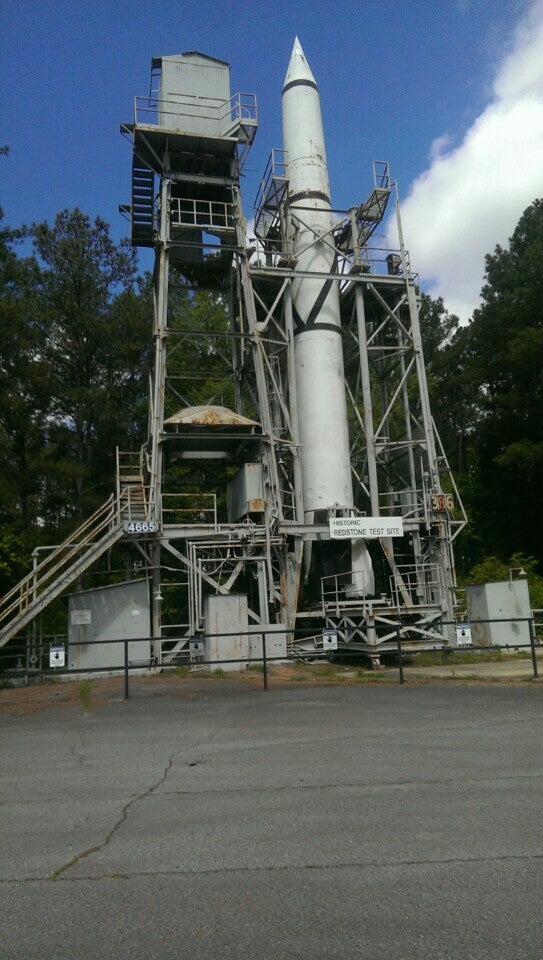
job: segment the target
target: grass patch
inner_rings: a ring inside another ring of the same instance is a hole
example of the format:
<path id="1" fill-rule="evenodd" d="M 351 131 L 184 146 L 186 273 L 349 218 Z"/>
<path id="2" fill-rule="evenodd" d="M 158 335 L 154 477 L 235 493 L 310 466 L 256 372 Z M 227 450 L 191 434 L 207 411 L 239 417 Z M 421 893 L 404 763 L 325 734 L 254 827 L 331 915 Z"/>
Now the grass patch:
<path id="1" fill-rule="evenodd" d="M 247 664 L 246 667 L 246 671 L 248 671 L 262 673 L 264 672 L 264 667 L 262 663 L 255 663 L 253 664 Z"/>
<path id="2" fill-rule="evenodd" d="M 80 683 L 78 693 L 80 704 L 83 710 L 87 711 L 90 707 L 91 701 L 91 685 L 89 681 L 84 681 Z"/>
<path id="3" fill-rule="evenodd" d="M 455 651 L 450 653 L 445 656 L 439 651 L 408 655 L 407 662 L 413 666 L 452 666 L 460 664 L 474 664 L 484 662 L 499 662 L 505 659 L 504 655 L 501 649 L 490 649 L 487 651 Z"/>
<path id="4" fill-rule="evenodd" d="M 218 678 L 226 678 L 227 676 L 227 672 L 221 668 L 220 667 L 211 671 L 211 676 Z"/>
<path id="5" fill-rule="evenodd" d="M 315 676 L 319 678 L 331 678 L 338 679 L 342 676 L 338 672 L 336 668 L 332 666 L 325 666 L 323 667 L 319 666 L 315 671 Z"/>
<path id="6" fill-rule="evenodd" d="M 189 666 L 180 666 L 176 667 L 174 671 L 175 675 L 183 677 L 187 677 L 191 674 L 191 670 Z"/>
<path id="7" fill-rule="evenodd" d="M 355 679 L 357 682 L 368 683 L 377 683 L 381 682 L 385 679 L 383 674 L 381 672 L 374 670 L 367 670 L 359 666 L 355 673 Z"/>

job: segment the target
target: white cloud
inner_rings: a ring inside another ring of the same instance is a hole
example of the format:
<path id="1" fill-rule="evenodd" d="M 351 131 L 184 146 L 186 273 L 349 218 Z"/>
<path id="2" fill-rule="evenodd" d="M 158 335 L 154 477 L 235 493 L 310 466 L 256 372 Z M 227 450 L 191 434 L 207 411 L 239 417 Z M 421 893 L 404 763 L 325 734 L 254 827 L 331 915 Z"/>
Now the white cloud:
<path id="1" fill-rule="evenodd" d="M 449 310 L 467 321 L 479 301 L 484 274 L 484 255 L 494 250 L 496 244 L 506 245 L 524 209 L 538 196 L 543 195 L 543 0 L 534 0 L 515 31 L 512 47 L 497 68 L 490 102 L 468 130 L 459 146 L 452 148 L 447 134 L 436 139 L 431 147 L 428 167 L 414 182 L 401 208 L 404 234 L 414 268 L 420 273 L 424 286 L 432 296 L 442 296 Z"/>

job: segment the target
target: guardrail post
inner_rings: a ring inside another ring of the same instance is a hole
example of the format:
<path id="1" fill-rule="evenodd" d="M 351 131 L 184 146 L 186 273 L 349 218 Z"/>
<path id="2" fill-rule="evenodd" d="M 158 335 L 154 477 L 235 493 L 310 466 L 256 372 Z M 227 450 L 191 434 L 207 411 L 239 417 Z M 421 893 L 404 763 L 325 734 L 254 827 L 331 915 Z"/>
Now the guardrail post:
<path id="1" fill-rule="evenodd" d="M 128 650 L 128 641 L 126 638 L 124 641 L 124 699 L 127 700 L 129 699 L 129 673 Z"/>
<path id="2" fill-rule="evenodd" d="M 538 672 L 538 668 L 536 652 L 536 641 L 535 626 L 533 616 L 529 621 L 530 642 L 533 671 L 534 679 L 538 679 L 539 675 Z"/>
<path id="3" fill-rule="evenodd" d="M 401 642 L 401 631 L 398 626 L 396 629 L 396 635 L 398 654 L 400 684 L 404 684 L 403 656 Z"/>
<path id="4" fill-rule="evenodd" d="M 268 691 L 268 684 L 267 661 L 266 638 L 266 634 L 264 631 L 262 634 L 262 644 L 263 666 L 263 682 L 264 690 Z"/>

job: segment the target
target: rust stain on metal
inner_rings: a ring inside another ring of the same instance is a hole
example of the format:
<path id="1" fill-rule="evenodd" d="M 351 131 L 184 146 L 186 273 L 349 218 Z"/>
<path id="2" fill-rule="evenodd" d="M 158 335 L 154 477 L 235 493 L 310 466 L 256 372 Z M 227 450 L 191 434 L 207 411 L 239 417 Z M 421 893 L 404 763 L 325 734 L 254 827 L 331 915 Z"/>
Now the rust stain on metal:
<path id="1" fill-rule="evenodd" d="M 177 425 L 235 426 L 259 426 L 257 422 L 223 406 L 215 405 L 200 405 L 182 408 L 166 420 L 164 424 Z"/>

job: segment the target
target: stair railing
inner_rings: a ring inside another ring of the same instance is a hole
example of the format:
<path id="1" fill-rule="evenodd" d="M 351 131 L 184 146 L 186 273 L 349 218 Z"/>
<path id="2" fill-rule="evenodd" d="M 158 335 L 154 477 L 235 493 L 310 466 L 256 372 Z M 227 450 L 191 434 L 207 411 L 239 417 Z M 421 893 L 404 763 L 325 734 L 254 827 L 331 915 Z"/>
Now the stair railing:
<path id="1" fill-rule="evenodd" d="M 9 620 L 27 611 L 31 603 L 38 599 L 45 589 L 53 583 L 69 565 L 73 564 L 83 552 L 104 537 L 107 532 L 118 529 L 121 523 L 119 503 L 112 494 L 104 504 L 100 507 L 74 532 L 61 544 L 53 549 L 50 554 L 0 600 L 0 629 L 6 626 Z"/>

